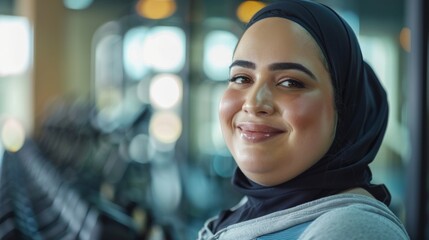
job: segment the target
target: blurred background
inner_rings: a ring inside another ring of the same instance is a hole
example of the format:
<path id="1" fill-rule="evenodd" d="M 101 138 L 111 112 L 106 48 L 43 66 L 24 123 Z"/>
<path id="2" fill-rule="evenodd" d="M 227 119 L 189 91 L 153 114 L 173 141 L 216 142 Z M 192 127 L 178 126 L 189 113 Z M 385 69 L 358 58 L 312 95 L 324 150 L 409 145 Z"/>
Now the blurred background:
<path id="1" fill-rule="evenodd" d="M 245 24 L 254 13 L 270 1 L 218 0 L 0 0 L 0 239 L 63 239 L 68 238 L 93 239 L 195 239 L 205 220 L 223 209 L 233 206 L 242 197 L 231 188 L 230 180 L 235 164 L 223 142 L 217 118 L 218 102 L 227 82 L 232 53 Z M 320 0 L 343 16 L 359 37 L 364 57 L 374 69 L 387 91 L 390 104 L 390 117 L 386 136 L 377 158 L 372 165 L 374 183 L 385 183 L 392 194 L 391 208 L 404 223 L 413 239 L 429 239 L 427 220 L 427 95 L 427 44 L 429 4 L 423 0 Z"/>

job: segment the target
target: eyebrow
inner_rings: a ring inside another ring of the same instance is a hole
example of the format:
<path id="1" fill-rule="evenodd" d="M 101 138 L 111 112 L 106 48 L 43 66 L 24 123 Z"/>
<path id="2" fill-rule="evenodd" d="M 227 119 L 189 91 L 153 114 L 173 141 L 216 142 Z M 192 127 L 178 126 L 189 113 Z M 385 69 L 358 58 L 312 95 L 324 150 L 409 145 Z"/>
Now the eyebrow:
<path id="1" fill-rule="evenodd" d="M 292 62 L 279 62 L 277 63 L 273 63 L 269 65 L 269 70 L 273 71 L 284 70 L 297 70 L 303 72 L 308 75 L 314 80 L 317 80 L 316 76 L 307 68 L 301 64 Z M 252 69 L 256 69 L 256 64 L 252 62 L 244 60 L 236 60 L 231 64 L 229 68 L 231 69 L 232 67 L 237 66 Z"/>
<path id="2" fill-rule="evenodd" d="M 255 69 L 256 69 L 256 64 L 252 62 L 243 60 L 235 60 L 230 66 L 229 68 L 231 69 L 232 67 L 237 66 L 246 68 Z"/>

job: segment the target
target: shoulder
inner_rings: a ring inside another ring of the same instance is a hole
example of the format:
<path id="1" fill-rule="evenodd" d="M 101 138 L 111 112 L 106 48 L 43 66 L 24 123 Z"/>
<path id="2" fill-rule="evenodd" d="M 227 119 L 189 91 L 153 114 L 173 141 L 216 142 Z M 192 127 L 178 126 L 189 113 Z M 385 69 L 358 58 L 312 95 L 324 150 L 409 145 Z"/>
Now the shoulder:
<path id="1" fill-rule="evenodd" d="M 352 204 L 347 206 L 343 206 L 326 212 L 314 220 L 301 235 L 300 239 L 328 239 L 332 240 L 339 239 L 389 239 L 394 240 L 409 239 L 409 238 L 400 220 L 385 206 L 381 204 L 374 205 L 360 204 Z"/>

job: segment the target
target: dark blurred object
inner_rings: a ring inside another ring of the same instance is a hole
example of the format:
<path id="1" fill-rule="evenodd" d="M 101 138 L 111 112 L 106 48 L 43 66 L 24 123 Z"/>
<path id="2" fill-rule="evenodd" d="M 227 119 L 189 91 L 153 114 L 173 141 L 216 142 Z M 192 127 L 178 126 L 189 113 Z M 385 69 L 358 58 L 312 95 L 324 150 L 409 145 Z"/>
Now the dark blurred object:
<path id="1" fill-rule="evenodd" d="M 53 166 L 43 159 L 34 147 L 29 143 L 18 153 L 6 152 L 3 158 L 1 196 L 0 239 L 138 239 L 136 228 L 129 218 L 123 213 L 112 208 L 103 208 L 103 205 L 88 201 L 85 196 L 81 196 L 67 181 L 63 180 Z"/>
<path id="2" fill-rule="evenodd" d="M 129 125 L 108 133 L 101 131 L 93 123 L 93 110 L 91 106 L 75 104 L 71 105 L 60 103 L 45 121 L 40 137 L 35 142 L 28 139 L 22 149 L 15 153 L 5 152 L 1 168 L 0 193 L 0 239 L 151 239 L 172 239 L 170 226 L 157 222 L 147 200 L 150 184 L 149 163 L 144 164 L 131 161 L 124 150 L 134 134 L 148 132 L 147 120 L 150 116 L 150 107 L 143 107 L 141 111 Z"/>

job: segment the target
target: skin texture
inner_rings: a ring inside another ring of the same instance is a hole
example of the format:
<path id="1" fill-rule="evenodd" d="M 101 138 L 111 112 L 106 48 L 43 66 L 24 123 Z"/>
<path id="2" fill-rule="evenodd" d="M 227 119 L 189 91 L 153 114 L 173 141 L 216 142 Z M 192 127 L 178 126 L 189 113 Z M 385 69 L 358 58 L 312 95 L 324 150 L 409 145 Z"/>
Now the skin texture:
<path id="1" fill-rule="evenodd" d="M 267 18 L 259 21 L 246 30 L 237 46 L 230 71 L 230 82 L 220 103 L 219 114 L 223 134 L 227 145 L 242 172 L 252 181 L 265 186 L 273 186 L 290 180 L 315 164 L 328 150 L 334 138 L 337 115 L 334 104 L 334 95 L 329 72 L 326 69 L 320 49 L 308 32 L 296 23 L 283 18 Z"/>

